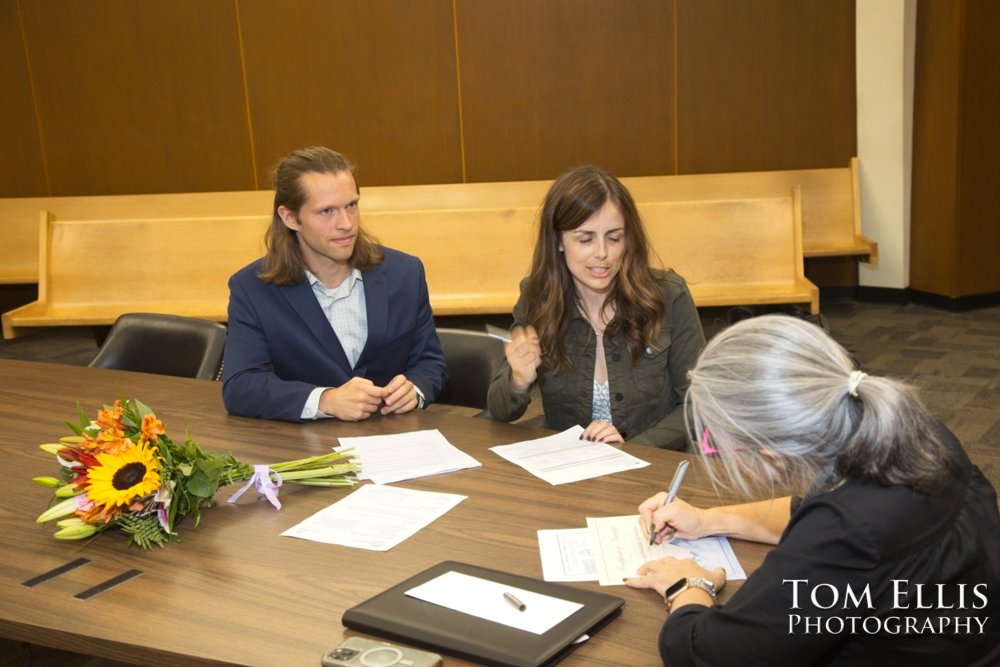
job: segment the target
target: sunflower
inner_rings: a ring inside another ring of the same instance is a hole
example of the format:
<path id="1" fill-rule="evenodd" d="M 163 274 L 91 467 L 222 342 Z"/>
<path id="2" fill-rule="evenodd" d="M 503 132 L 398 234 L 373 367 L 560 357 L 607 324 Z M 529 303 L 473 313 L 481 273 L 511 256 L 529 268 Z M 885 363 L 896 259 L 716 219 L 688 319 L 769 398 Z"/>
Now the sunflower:
<path id="1" fill-rule="evenodd" d="M 87 486 L 87 497 L 96 504 L 108 509 L 128 505 L 136 499 L 141 498 L 156 491 L 160 485 L 160 477 L 157 463 L 153 452 L 145 446 L 136 446 L 119 453 L 96 453 L 97 465 L 89 468 L 87 475 L 89 482 Z"/>

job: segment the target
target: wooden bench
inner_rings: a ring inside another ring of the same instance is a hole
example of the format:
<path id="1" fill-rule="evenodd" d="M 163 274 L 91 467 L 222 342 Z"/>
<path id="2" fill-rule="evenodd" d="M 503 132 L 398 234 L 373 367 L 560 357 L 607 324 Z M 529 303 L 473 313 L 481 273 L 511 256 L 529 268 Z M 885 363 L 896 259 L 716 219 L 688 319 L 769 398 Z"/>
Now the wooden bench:
<path id="1" fill-rule="evenodd" d="M 852 158 L 847 167 L 837 168 L 685 175 L 621 178 L 638 203 L 646 201 L 677 201 L 701 199 L 734 199 L 785 196 L 793 186 L 798 185 L 801 191 L 803 253 L 806 257 L 855 256 L 872 265 L 877 265 L 877 243 L 861 234 L 858 158 Z"/>
<path id="2" fill-rule="evenodd" d="M 622 178 L 638 202 L 781 197 L 787 195 L 793 185 L 802 187 L 803 254 L 807 257 L 853 255 L 873 264 L 877 263 L 877 244 L 861 234 L 858 189 L 858 162 L 855 157 L 844 168 Z M 5 243 L 0 244 L 0 284 L 26 284 L 38 281 L 38 212 L 48 210 L 62 220 L 263 215 L 272 210 L 272 191 L 223 192 L 0 199 L 0 225 Z M 520 182 L 368 187 L 362 190 L 364 211 L 412 209 L 538 207 L 548 189 L 549 181 L 524 181 Z"/>
<path id="3" fill-rule="evenodd" d="M 662 262 L 685 277 L 698 306 L 808 304 L 811 313 L 819 312 L 818 288 L 804 277 L 799 196 L 791 187 L 783 197 L 689 201 L 646 201 L 638 205 L 652 243 Z M 383 201 L 372 206 L 365 198 L 364 223 L 383 243 L 418 254 L 425 263 L 432 306 L 436 315 L 508 313 L 519 296 L 518 281 L 527 273 L 537 232 L 538 205 L 500 208 L 434 208 L 392 211 Z M 422 197 L 406 198 L 407 204 L 430 206 L 433 202 L 454 201 L 446 196 L 449 186 L 423 186 Z M 538 194 L 543 198 L 549 182 L 526 182 L 518 193 L 507 188 L 505 199 L 527 201 Z M 468 205 L 501 201 L 485 184 L 477 184 L 481 196 L 461 203 Z"/>
<path id="4" fill-rule="evenodd" d="M 39 282 L 39 214 L 45 210 L 63 220 L 103 220 L 129 218 L 176 218 L 183 217 L 268 215 L 273 203 L 273 191 L 236 191 L 230 192 L 179 193 L 130 195 L 12 198 L 0 199 L 0 226 L 4 241 L 0 246 L 0 284 L 29 284 Z"/>
<path id="5" fill-rule="evenodd" d="M 262 239 L 268 215 L 63 220 L 46 213 L 41 218 L 39 237 L 41 252 L 38 300 L 2 315 L 4 338 L 10 338 L 32 326 L 109 325 L 124 312 L 162 312 L 226 321 L 228 276 L 263 253 Z M 363 223 L 385 244 L 419 256 L 425 264 L 432 308 L 436 315 L 508 314 L 518 298 L 518 282 L 527 273 L 534 244 L 539 204 L 550 183 L 541 181 L 516 184 L 478 184 L 364 189 Z M 688 278 L 696 303 L 703 306 L 804 303 L 818 313 L 818 290 L 803 277 L 798 199 L 790 195 L 777 198 L 683 202 L 644 202 L 641 207 L 654 245 L 664 262 Z M 511 201 L 522 205 L 496 206 Z"/>
<path id="6" fill-rule="evenodd" d="M 804 276 L 800 195 L 797 187 L 790 194 L 782 197 L 742 199 L 713 199 L 698 201 L 645 202 L 638 205 L 652 245 L 665 265 L 672 267 L 687 281 L 696 305 L 703 307 L 747 305 L 808 304 L 811 314 L 819 313 L 819 289 Z"/>
<path id="7" fill-rule="evenodd" d="M 61 220 L 102 220 L 144 218 L 148 219 L 194 217 L 271 215 L 274 194 L 272 190 L 219 192 L 50 197 L 0 198 L 0 228 L 4 241 L 0 246 L 0 284 L 32 284 L 38 282 L 40 253 L 38 223 L 40 212 L 49 212 Z M 447 199 L 449 207 L 504 207 L 516 202 L 538 207 L 550 183 L 546 181 L 526 182 L 367 187 L 362 190 L 364 210 L 398 209 L 401 202 L 408 207 L 424 209 L 440 206 L 442 197 Z M 530 201 L 523 199 L 530 192 Z"/>
<path id="8" fill-rule="evenodd" d="M 12 338 L 32 327 L 56 326 L 109 325 L 125 312 L 144 312 L 176 314 L 223 322 L 227 320 L 228 276 L 263 253 L 262 240 L 269 217 L 159 218 L 96 220 L 60 220 L 43 211 L 40 226 L 39 299 L 2 315 L 3 337 Z"/>

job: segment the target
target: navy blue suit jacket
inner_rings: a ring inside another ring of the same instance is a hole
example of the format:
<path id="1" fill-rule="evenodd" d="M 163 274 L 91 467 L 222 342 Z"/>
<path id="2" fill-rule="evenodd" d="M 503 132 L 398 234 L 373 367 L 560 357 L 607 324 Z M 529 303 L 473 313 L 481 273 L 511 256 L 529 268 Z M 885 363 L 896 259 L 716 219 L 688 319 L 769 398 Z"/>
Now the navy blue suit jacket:
<path id="1" fill-rule="evenodd" d="M 260 281 L 260 259 L 235 273 L 229 281 L 228 333 L 224 356 L 223 397 L 227 411 L 236 415 L 298 421 L 310 392 L 317 387 L 338 387 L 357 375 L 368 379 L 378 386 L 386 386 L 395 375 L 403 374 L 420 389 L 428 403 L 436 398 L 448 375 L 433 320 L 423 266 L 418 258 L 385 247 L 383 263 L 362 272 L 368 323 L 368 340 L 353 370 L 338 338 L 305 277 L 299 284 L 282 287 Z"/>

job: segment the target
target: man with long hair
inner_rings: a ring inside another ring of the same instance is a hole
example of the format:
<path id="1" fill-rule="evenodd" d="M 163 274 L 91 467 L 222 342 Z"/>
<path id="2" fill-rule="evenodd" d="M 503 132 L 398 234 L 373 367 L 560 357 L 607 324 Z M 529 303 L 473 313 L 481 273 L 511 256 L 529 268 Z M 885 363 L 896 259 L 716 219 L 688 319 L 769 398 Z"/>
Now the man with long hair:
<path id="1" fill-rule="evenodd" d="M 223 396 L 227 411 L 237 415 L 294 421 L 328 417 L 354 421 L 369 418 L 376 410 L 384 414 L 408 412 L 436 398 L 447 376 L 442 350 L 435 330 L 423 266 L 418 258 L 384 247 L 362 228 L 354 166 L 342 155 L 324 147 L 309 147 L 292 152 L 276 167 L 273 217 L 265 238 L 267 254 L 230 278 L 229 329 L 224 357 Z"/>

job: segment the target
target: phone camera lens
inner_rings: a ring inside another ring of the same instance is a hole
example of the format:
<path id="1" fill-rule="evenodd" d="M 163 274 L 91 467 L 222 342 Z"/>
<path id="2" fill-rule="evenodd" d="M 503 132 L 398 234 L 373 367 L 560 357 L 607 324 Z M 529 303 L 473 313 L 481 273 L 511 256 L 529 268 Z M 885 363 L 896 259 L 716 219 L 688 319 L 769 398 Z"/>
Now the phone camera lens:
<path id="1" fill-rule="evenodd" d="M 351 648 L 343 647 L 337 647 L 330 653 L 330 657 L 339 661 L 349 661 L 359 654 L 360 651 Z"/>

